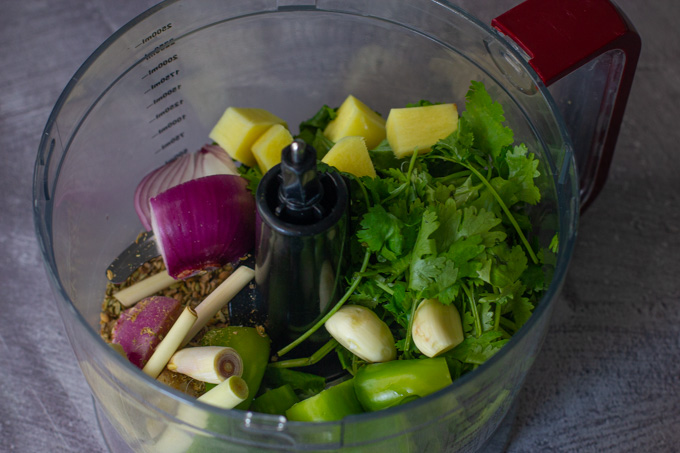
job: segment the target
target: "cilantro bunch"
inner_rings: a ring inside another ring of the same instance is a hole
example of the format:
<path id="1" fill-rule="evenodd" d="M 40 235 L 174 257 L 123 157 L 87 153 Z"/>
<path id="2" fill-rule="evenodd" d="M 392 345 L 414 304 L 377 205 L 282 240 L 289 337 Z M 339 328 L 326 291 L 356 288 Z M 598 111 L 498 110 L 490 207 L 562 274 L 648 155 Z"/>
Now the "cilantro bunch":
<path id="1" fill-rule="evenodd" d="M 372 309 L 389 325 L 395 337 L 400 358 L 414 358 L 422 356 L 411 340 L 411 323 L 418 304 L 424 299 L 435 298 L 445 304 L 454 304 L 462 316 L 465 341 L 446 354 L 451 368 L 461 374 L 481 364 L 499 350 L 528 319 L 546 287 L 546 276 L 552 251 L 540 249 L 532 234 L 527 208 L 541 201 L 541 193 L 535 181 L 539 175 L 538 162 L 524 144 L 515 145 L 513 131 L 503 124 L 505 120 L 502 106 L 492 100 L 482 83 L 472 81 L 457 131 L 436 144 L 429 153 L 413 155 L 410 159 L 396 161 L 386 141 L 370 152 L 379 178 L 351 178 L 353 195 L 351 213 L 353 267 L 349 273 L 352 290 L 347 303 L 363 305 Z"/>

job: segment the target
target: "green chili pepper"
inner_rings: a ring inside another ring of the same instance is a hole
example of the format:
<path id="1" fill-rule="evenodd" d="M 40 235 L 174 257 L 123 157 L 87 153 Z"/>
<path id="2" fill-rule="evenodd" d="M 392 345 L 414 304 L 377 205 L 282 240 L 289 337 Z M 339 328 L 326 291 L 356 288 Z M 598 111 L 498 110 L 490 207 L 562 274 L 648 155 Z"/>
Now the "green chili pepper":
<path id="1" fill-rule="evenodd" d="M 270 388 L 275 388 L 288 384 L 302 400 L 315 395 L 324 390 L 326 383 L 324 378 L 320 376 L 286 368 L 277 368 L 269 365 L 265 373 L 263 381 L 263 386 Z"/>
<path id="2" fill-rule="evenodd" d="M 270 414 L 281 415 L 285 415 L 286 410 L 300 401 L 300 400 L 291 386 L 287 384 L 268 391 L 257 397 L 252 403 L 250 408 L 252 411 Z"/>
<path id="3" fill-rule="evenodd" d="M 375 411 L 398 405 L 433 393 L 451 384 L 452 381 L 446 361 L 443 357 L 435 358 L 403 360 L 399 360 L 382 363 L 369 364 L 359 369 L 354 377 L 356 396 L 365 411 Z"/>
<path id="4" fill-rule="evenodd" d="M 269 361 L 270 349 L 270 340 L 266 334 L 260 334 L 256 328 L 250 327 L 231 326 L 210 331 L 200 340 L 203 346 L 226 346 L 231 347 L 237 351 L 243 360 L 243 372 L 242 377 L 247 383 L 249 390 L 248 398 L 237 406 L 236 409 L 247 410 L 259 388 Z"/>
<path id="5" fill-rule="evenodd" d="M 363 412 L 360 404 L 356 397 L 354 387 L 354 379 L 350 379 L 327 389 L 312 397 L 297 403 L 287 410 L 285 414 L 288 420 L 312 422 L 333 421 L 340 420 L 346 416 Z"/>

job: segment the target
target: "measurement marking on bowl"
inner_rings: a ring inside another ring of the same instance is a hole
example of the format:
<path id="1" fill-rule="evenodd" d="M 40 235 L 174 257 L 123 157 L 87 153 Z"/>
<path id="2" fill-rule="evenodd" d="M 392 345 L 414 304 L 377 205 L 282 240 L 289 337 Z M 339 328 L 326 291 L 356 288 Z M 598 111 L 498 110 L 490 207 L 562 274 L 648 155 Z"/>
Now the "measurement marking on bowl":
<path id="1" fill-rule="evenodd" d="M 176 118 L 169 122 L 164 126 L 159 129 L 158 128 L 158 133 L 155 134 L 151 137 L 154 138 L 158 136 L 181 123 L 182 121 L 186 119 L 186 115 L 182 113 L 182 115 Z"/>
<path id="2" fill-rule="evenodd" d="M 161 145 L 161 148 L 155 151 L 155 154 L 157 154 L 165 149 L 170 146 L 180 141 L 184 138 L 184 132 L 180 132 L 180 133 L 174 136 L 173 138 Z"/>
<path id="3" fill-rule="evenodd" d="M 149 76 L 154 74 L 157 71 L 169 65 L 178 60 L 178 55 L 176 54 L 167 58 L 159 63 L 154 67 L 148 70 L 147 74 L 146 74 L 141 78 L 144 79 Z"/>
<path id="4" fill-rule="evenodd" d="M 162 94 L 161 96 L 154 98 L 153 102 L 147 106 L 147 110 L 148 109 L 152 107 L 159 102 L 170 96 L 174 94 L 177 94 L 181 88 L 181 83 L 176 86 L 171 88 Z"/>
<path id="5" fill-rule="evenodd" d="M 174 147 L 185 139 L 185 133 L 182 124 L 187 121 L 187 113 L 183 107 L 184 101 L 180 96 L 182 85 L 179 79 L 181 65 L 182 59 L 179 51 L 165 53 L 169 48 L 176 49 L 176 38 L 168 36 L 168 32 L 176 30 L 173 21 L 150 31 L 142 36 L 135 48 L 158 39 L 159 43 L 144 54 L 144 63 L 138 67 L 140 71 L 139 80 L 150 80 L 143 95 L 150 95 L 145 100 L 146 110 L 155 108 L 148 123 L 163 119 L 162 124 L 152 131 L 151 139 L 159 139 L 160 142 L 155 142 L 154 155 Z M 171 134 L 171 138 L 164 137 Z"/>
<path id="6" fill-rule="evenodd" d="M 151 84 L 149 89 L 144 92 L 144 94 L 146 94 L 159 87 L 165 83 L 169 81 L 178 76 L 180 71 L 176 70 L 169 73 L 156 82 Z"/>
<path id="7" fill-rule="evenodd" d="M 144 59 L 148 61 L 149 60 L 163 51 L 167 49 L 175 43 L 174 38 L 170 38 L 170 39 L 166 41 L 158 46 L 155 47 L 152 51 L 145 54 Z"/>
<path id="8" fill-rule="evenodd" d="M 173 110 L 178 108 L 183 105 L 183 99 L 181 99 L 171 104 L 163 110 L 156 114 L 149 122 L 150 123 L 162 117 Z"/>
<path id="9" fill-rule="evenodd" d="M 154 31 L 150 33 L 142 39 L 140 43 L 139 43 L 134 47 L 136 48 L 156 38 L 167 31 L 171 29 L 173 25 L 172 22 L 171 22 L 158 28 Z"/>

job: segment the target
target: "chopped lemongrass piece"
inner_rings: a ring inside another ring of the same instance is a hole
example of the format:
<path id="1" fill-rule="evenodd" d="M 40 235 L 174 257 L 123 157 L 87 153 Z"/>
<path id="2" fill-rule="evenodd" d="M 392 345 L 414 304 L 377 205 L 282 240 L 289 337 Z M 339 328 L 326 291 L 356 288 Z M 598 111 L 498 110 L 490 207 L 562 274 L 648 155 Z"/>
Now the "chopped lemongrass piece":
<path id="1" fill-rule="evenodd" d="M 241 265 L 195 308 L 197 319 L 194 325 L 188 332 L 184 338 L 181 345 L 185 346 L 215 315 L 219 311 L 254 278 L 255 273 L 254 270 L 246 266 Z"/>
<path id="2" fill-rule="evenodd" d="M 412 327 L 412 337 L 415 345 L 423 354 L 429 357 L 434 357 L 455 347 L 463 341 L 464 337 L 460 315 L 453 304 L 445 305 L 435 299 L 426 299 L 421 302 L 415 312 Z"/>
<path id="3" fill-rule="evenodd" d="M 197 316 L 195 311 L 191 307 L 187 306 L 168 332 L 164 339 L 160 342 L 144 367 L 143 372 L 155 379 L 162 371 L 172 356 L 178 349 L 182 340 L 186 334 L 196 322 Z"/>
<path id="4" fill-rule="evenodd" d="M 203 382 L 217 384 L 234 375 L 241 376 L 243 371 L 243 362 L 240 356 L 236 350 L 230 347 L 210 346 L 202 346 L 200 347 L 185 348 L 176 352 L 170 359 L 166 367 L 170 370 L 186 375 Z"/>
<path id="5" fill-rule="evenodd" d="M 128 307 L 132 306 L 141 300 L 156 293 L 168 287 L 177 282 L 174 278 L 170 276 L 166 270 L 160 272 L 135 283 L 132 285 L 113 294 L 113 297 L 120 301 L 123 306 Z"/>
<path id="6" fill-rule="evenodd" d="M 396 350 L 394 338 L 388 326 L 371 310 L 363 306 L 355 305 L 345 305 L 326 321 L 325 326 L 330 335 L 351 352 L 362 359 L 369 362 L 385 362 L 396 359 Z"/>
<path id="7" fill-rule="evenodd" d="M 225 409 L 231 409 L 238 405 L 248 397 L 249 391 L 248 386 L 245 380 L 239 376 L 232 376 L 227 379 L 196 399 L 205 403 Z"/>

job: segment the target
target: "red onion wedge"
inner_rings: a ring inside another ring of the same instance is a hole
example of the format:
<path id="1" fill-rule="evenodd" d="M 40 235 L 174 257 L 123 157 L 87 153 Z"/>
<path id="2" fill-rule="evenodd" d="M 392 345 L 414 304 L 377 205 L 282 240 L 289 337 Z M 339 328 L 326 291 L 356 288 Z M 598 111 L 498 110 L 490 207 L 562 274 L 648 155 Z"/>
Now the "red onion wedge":
<path id="1" fill-rule="evenodd" d="M 173 298 L 160 296 L 153 296 L 140 301 L 137 305 L 122 312 L 112 330 L 112 343 L 120 345 L 129 361 L 141 369 L 152 355 L 156 347 L 167 333 L 178 318 L 182 310 L 181 304 Z"/>
<path id="2" fill-rule="evenodd" d="M 134 199 L 135 209 L 140 220 L 147 231 L 151 230 L 149 199 L 172 187 L 193 179 L 220 174 L 238 175 L 238 171 L 234 162 L 224 149 L 216 145 L 205 145 L 195 153 L 186 153 L 176 157 L 162 166 L 147 174 L 140 182 L 135 190 Z"/>
<path id="3" fill-rule="evenodd" d="M 247 188 L 247 181 L 240 176 L 228 175 L 212 175 L 188 181 L 170 188 L 150 199 L 151 223 L 159 250 L 166 265 L 169 275 L 176 279 L 184 279 L 204 269 L 216 268 L 235 261 L 253 249 L 255 232 L 255 201 L 253 195 Z"/>

